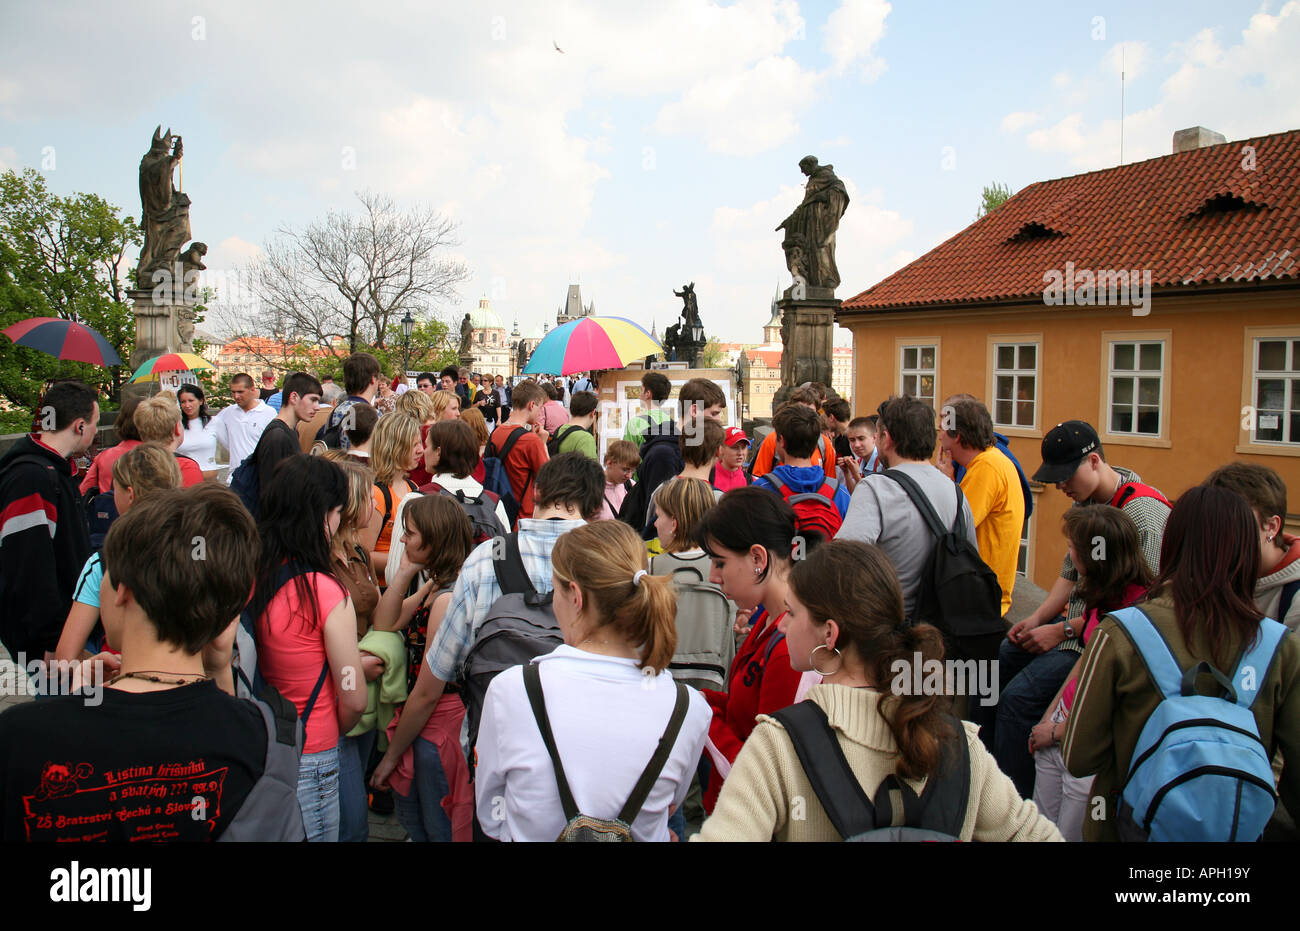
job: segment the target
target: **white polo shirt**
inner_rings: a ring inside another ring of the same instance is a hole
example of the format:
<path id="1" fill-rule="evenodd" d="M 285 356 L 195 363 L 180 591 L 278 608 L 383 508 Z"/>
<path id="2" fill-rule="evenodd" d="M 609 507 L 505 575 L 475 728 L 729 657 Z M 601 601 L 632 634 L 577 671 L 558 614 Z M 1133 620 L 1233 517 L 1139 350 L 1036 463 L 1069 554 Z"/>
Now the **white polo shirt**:
<path id="1" fill-rule="evenodd" d="M 236 468 L 253 452 L 262 433 L 276 415 L 276 411 L 260 399 L 251 409 L 245 411 L 236 404 L 232 404 L 223 409 L 210 421 L 209 426 L 216 438 L 230 452 L 230 473 L 226 478 L 227 483 Z"/>

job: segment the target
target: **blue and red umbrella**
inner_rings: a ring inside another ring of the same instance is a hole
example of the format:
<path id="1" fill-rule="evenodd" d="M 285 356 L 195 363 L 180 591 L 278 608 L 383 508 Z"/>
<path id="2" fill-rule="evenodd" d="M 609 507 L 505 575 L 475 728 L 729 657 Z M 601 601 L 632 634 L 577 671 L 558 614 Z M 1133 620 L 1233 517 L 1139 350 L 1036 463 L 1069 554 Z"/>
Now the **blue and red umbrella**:
<path id="1" fill-rule="evenodd" d="M 60 359 L 105 366 L 120 365 L 122 360 L 109 341 L 99 333 L 85 325 L 61 318 L 38 317 L 25 319 L 1 331 L 16 344 L 40 351 Z"/>

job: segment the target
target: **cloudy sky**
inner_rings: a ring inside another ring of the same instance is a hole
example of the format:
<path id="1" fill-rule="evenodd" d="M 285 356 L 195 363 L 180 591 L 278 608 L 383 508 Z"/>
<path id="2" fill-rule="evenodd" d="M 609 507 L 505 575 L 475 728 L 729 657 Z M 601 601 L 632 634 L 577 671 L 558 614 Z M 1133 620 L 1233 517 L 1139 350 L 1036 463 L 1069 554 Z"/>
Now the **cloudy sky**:
<path id="1" fill-rule="evenodd" d="M 1017 190 L 1033 182 L 1111 166 L 1120 161 L 1120 70 L 1125 70 L 1124 161 L 1167 155 L 1174 130 L 1201 123 L 1234 139 L 1300 128 L 1300 3 L 1192 0 L 1163 3 L 794 2 L 790 0 L 623 2 L 325 2 L 15 3 L 0 4 L 0 168 L 38 167 L 56 192 L 94 191 L 138 217 L 137 166 L 156 124 L 170 126 L 185 139 L 184 188 L 191 195 L 193 235 L 209 244 L 208 268 L 228 279 L 283 226 L 300 226 L 332 210 L 352 210 L 360 188 L 386 193 L 402 204 L 430 204 L 459 222 L 459 256 L 472 270 L 456 304 L 432 309 L 452 319 L 487 295 L 509 325 L 515 317 L 526 334 L 554 315 L 572 281 L 604 312 L 666 327 L 682 305 L 670 292 L 693 279 L 707 330 L 729 340 L 758 341 L 773 291 L 789 284 L 775 227 L 802 196 L 798 159 L 810 153 L 833 165 L 853 198 L 837 237 L 842 299 L 858 293 L 972 222 L 983 185 L 999 180 Z"/>

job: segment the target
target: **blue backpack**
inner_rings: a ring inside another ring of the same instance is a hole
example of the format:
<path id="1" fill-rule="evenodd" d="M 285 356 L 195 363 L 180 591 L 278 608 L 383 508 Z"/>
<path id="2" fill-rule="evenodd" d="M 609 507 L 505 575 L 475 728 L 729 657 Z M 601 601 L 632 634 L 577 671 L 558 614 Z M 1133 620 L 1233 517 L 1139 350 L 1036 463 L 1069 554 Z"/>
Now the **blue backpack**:
<path id="1" fill-rule="evenodd" d="M 1163 697 L 1142 729 L 1122 792 L 1117 828 L 1121 840 L 1213 842 L 1258 840 L 1275 809 L 1276 799 L 1269 750 L 1262 742 L 1251 707 L 1287 628 L 1271 619 L 1262 620 L 1254 644 L 1245 651 L 1231 679 L 1205 661 L 1183 672 L 1166 642 L 1146 614 L 1134 606 L 1111 614 L 1129 637 Z M 1201 671 L 1209 672 L 1226 691 L 1225 697 L 1197 695 L 1194 682 Z"/>

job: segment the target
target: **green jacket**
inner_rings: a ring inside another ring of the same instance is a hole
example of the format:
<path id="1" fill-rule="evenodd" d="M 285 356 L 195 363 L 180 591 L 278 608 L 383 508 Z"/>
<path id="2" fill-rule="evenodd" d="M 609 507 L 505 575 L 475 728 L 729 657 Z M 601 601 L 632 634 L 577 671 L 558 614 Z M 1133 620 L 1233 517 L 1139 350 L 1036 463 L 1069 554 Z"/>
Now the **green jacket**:
<path id="1" fill-rule="evenodd" d="M 407 699 L 407 654 L 405 640 L 401 634 L 391 631 L 376 631 L 372 629 L 358 643 L 359 650 L 376 656 L 384 661 L 385 667 L 380 677 L 367 684 L 367 707 L 360 720 L 346 736 L 359 736 L 372 730 L 384 734 L 397 706 Z"/>
<path id="2" fill-rule="evenodd" d="M 1162 697 L 1128 636 L 1111 616 L 1106 616 L 1092 637 L 1085 652 L 1077 690 L 1061 750 L 1068 770 L 1079 778 L 1096 775 L 1083 828 L 1084 841 L 1118 841 L 1115 820 L 1117 802 L 1143 727 Z M 1262 742 L 1271 756 L 1280 750 L 1284 763 L 1278 790 L 1289 811 L 1300 811 L 1300 637 L 1284 636 L 1252 707 Z M 1199 635 L 1190 649 L 1176 623 L 1172 598 L 1164 595 L 1139 605 L 1171 648 L 1182 670 L 1210 657 L 1210 651 Z M 1200 694 L 1216 694 L 1214 679 L 1203 673 L 1196 682 Z M 1243 647 L 1238 638 L 1228 644 L 1228 653 L 1235 663 Z"/>

